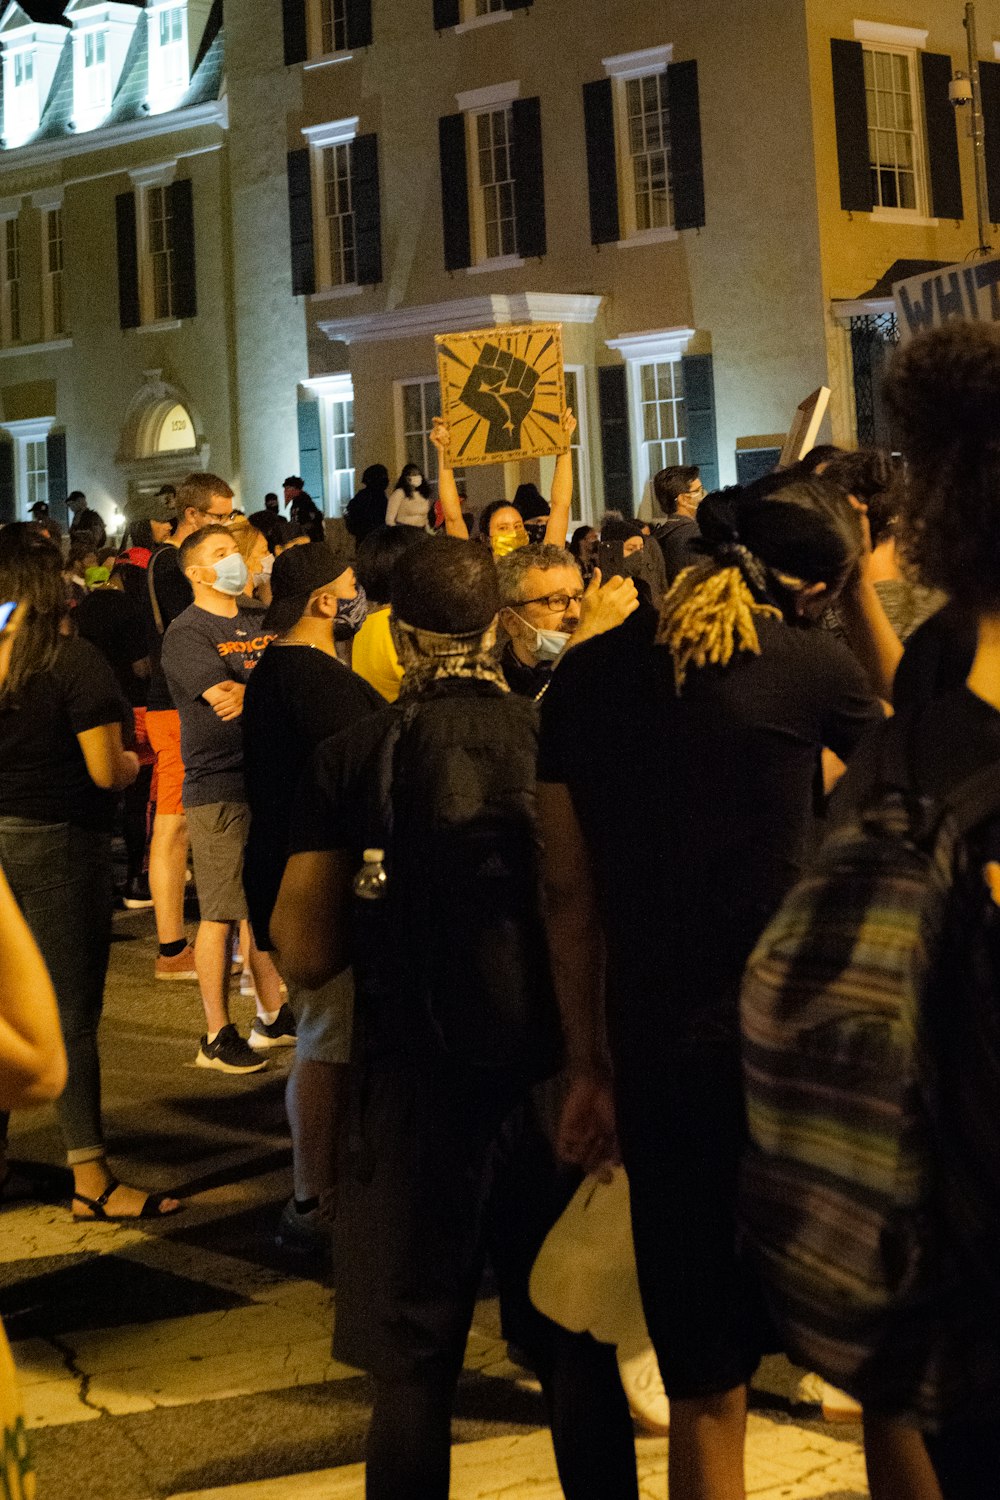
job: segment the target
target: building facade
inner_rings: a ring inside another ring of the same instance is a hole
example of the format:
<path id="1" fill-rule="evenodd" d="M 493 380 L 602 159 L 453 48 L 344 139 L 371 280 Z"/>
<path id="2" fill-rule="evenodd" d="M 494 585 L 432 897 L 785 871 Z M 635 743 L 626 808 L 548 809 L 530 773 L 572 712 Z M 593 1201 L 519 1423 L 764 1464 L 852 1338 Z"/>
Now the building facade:
<path id="1" fill-rule="evenodd" d="M 366 464 L 435 466 L 427 435 L 439 405 L 434 334 L 534 321 L 562 323 L 570 400 L 580 421 L 574 444 L 578 520 L 649 505 L 649 476 L 668 463 L 698 462 L 709 486 L 768 467 L 798 403 L 821 383 L 833 389 L 827 432 L 838 442 L 888 440 L 878 379 L 895 337 L 890 284 L 906 271 L 962 260 L 978 243 L 971 145 L 947 94 L 952 72 L 966 67 L 962 0 L 880 0 L 875 8 L 845 0 L 636 0 L 614 7 L 597 0 L 224 0 L 11 0 L 0 16 L 4 132 L 0 152 L 0 516 L 23 515 L 33 499 L 79 487 L 107 514 L 131 494 L 202 465 L 230 475 L 247 510 L 295 470 L 332 516 L 341 512 Z M 1000 205 L 1000 0 L 977 3 L 992 217 Z M 529 479 L 547 486 L 552 462 L 469 469 L 464 482 L 474 507 Z"/>

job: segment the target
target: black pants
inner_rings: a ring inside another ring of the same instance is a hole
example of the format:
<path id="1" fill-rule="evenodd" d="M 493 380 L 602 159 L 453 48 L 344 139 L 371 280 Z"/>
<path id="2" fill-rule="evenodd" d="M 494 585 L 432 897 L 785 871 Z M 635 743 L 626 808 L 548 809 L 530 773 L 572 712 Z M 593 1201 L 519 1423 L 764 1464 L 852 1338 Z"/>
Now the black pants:
<path id="1" fill-rule="evenodd" d="M 946 1426 L 940 1433 L 926 1435 L 927 1448 L 945 1500 L 983 1500 L 1000 1493 L 1000 1422 L 988 1424 Z"/>

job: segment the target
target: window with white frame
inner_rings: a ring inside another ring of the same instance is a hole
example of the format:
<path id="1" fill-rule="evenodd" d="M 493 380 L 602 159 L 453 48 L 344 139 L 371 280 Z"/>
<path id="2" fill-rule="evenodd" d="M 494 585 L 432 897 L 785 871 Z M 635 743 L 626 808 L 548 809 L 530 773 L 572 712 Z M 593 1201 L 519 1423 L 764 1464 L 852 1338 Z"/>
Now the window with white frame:
<path id="1" fill-rule="evenodd" d="M 186 0 L 172 4 L 168 2 L 150 8 L 148 20 L 149 30 L 149 101 L 151 112 L 157 113 L 170 109 L 180 102 L 190 80 L 190 64 L 187 7 Z"/>
<path id="2" fill-rule="evenodd" d="M 347 0 L 313 0 L 313 28 L 316 41 L 313 50 L 328 55 L 348 50 L 348 25 Z"/>
<path id="3" fill-rule="evenodd" d="M 918 125 L 919 111 L 915 52 L 909 49 L 865 46 L 863 54 L 873 204 L 877 208 L 923 211 L 922 171 Z"/>
<path id="4" fill-rule="evenodd" d="M 686 424 L 682 367 L 680 359 L 642 363 L 637 366 L 635 376 L 638 383 L 638 402 L 640 419 L 639 440 L 642 457 L 641 487 L 654 475 L 665 467 L 683 464 L 686 442 Z"/>
<path id="5" fill-rule="evenodd" d="M 476 216 L 479 228 L 480 253 L 478 258 L 490 260 L 517 253 L 517 235 L 512 154 L 512 107 L 508 104 L 479 112 L 473 117 L 474 139 L 478 187 Z"/>
<path id="6" fill-rule="evenodd" d="M 2 284 L 0 288 L 0 324 L 2 328 L 2 340 L 5 345 L 13 345 L 21 342 L 22 326 L 21 314 L 20 255 L 19 223 L 17 217 L 8 217 L 2 221 Z"/>
<path id="7" fill-rule="evenodd" d="M 471 0 L 468 7 L 470 17 L 480 17 L 500 12 L 506 9 L 505 0 Z"/>
<path id="8" fill-rule="evenodd" d="M 4 58 L 4 136 L 9 144 L 15 145 L 28 139 L 38 128 L 40 117 L 40 107 L 34 47 L 25 47 Z"/>
<path id="9" fill-rule="evenodd" d="M 318 153 L 321 173 L 322 233 L 320 237 L 326 260 L 324 284 L 331 287 L 355 285 L 356 279 L 356 241 L 352 194 L 352 141 L 324 146 Z"/>
<path id="10" fill-rule="evenodd" d="M 25 512 L 30 515 L 32 506 L 39 502 L 48 502 L 49 496 L 48 473 L 48 452 L 46 438 L 25 440 L 24 446 Z"/>
<path id="11" fill-rule="evenodd" d="M 96 117 L 106 114 L 110 108 L 110 76 L 107 53 L 107 36 L 104 30 L 94 29 L 86 32 L 82 38 L 82 102 L 84 114 Z"/>
<path id="12" fill-rule="evenodd" d="M 397 409 L 398 443 L 401 469 L 406 462 L 416 464 L 431 483 L 436 484 L 438 476 L 438 453 L 429 436 L 434 420 L 441 415 L 440 387 L 437 379 L 429 378 L 402 382 L 397 385 L 398 405 Z M 453 472 L 460 492 L 464 496 L 465 470 L 457 467 Z"/>
<path id="13" fill-rule="evenodd" d="M 568 368 L 564 372 L 566 403 L 577 417 L 577 426 L 571 438 L 570 450 L 573 472 L 573 500 L 571 514 L 572 520 L 578 522 L 591 519 L 589 460 L 587 445 L 587 421 L 585 383 L 585 370 Z"/>
<path id="14" fill-rule="evenodd" d="M 144 211 L 144 244 L 145 252 L 142 279 L 143 285 L 144 321 L 153 322 L 171 319 L 174 309 L 173 280 L 173 243 L 171 201 L 169 189 L 165 184 L 146 187 L 142 195 Z"/>
<path id="15" fill-rule="evenodd" d="M 44 311 L 46 336 L 51 339 L 64 335 L 68 328 L 65 303 L 63 223 L 61 206 L 46 210 L 44 216 L 45 250 Z"/>
<path id="16" fill-rule="evenodd" d="M 325 423 L 326 475 L 325 491 L 328 515 L 341 516 L 354 493 L 355 483 L 354 456 L 354 404 L 352 394 L 322 400 Z"/>
<path id="17" fill-rule="evenodd" d="M 663 71 L 624 80 L 623 100 L 630 172 L 631 215 L 626 216 L 637 231 L 671 227 L 673 218 L 672 204 L 670 134 L 667 94 L 667 73 Z"/>

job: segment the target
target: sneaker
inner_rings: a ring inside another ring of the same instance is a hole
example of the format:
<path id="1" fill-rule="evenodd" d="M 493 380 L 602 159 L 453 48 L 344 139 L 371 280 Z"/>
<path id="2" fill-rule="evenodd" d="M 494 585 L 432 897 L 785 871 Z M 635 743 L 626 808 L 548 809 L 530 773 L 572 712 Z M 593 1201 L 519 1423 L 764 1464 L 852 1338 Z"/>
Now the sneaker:
<path id="1" fill-rule="evenodd" d="M 267 1067 L 267 1059 L 259 1059 L 239 1034 L 234 1024 L 229 1023 L 220 1030 L 214 1042 L 208 1043 L 207 1034 L 202 1036 L 195 1063 L 198 1067 L 236 1074 L 257 1072 Z"/>
<path id="2" fill-rule="evenodd" d="M 179 954 L 171 957 L 157 956 L 155 963 L 155 978 L 159 980 L 180 981 L 197 981 L 197 975 L 195 970 L 194 951 L 192 945 L 188 944 Z"/>
<path id="3" fill-rule="evenodd" d="M 122 898 L 125 908 L 130 910 L 151 908 L 154 904 L 151 895 L 147 877 L 140 875 L 129 880 L 125 887 Z"/>
<path id="4" fill-rule="evenodd" d="M 273 1023 L 266 1025 L 259 1016 L 255 1018 L 248 1038 L 249 1046 L 256 1050 L 262 1051 L 277 1047 L 295 1046 L 297 1040 L 295 1022 L 290 1007 L 283 1003 Z"/>
<path id="5" fill-rule="evenodd" d="M 285 1206 L 280 1217 L 275 1237 L 276 1244 L 284 1249 L 303 1255 L 322 1257 L 328 1257 L 331 1251 L 332 1218 L 322 1205 L 306 1213 L 299 1212 L 292 1197 Z"/>

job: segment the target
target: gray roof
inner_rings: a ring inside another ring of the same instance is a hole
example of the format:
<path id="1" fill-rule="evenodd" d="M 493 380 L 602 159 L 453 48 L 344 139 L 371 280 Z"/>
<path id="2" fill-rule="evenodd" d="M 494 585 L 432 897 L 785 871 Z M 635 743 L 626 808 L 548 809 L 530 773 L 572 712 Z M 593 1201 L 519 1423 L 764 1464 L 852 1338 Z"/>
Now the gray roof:
<path id="1" fill-rule="evenodd" d="M 137 20 L 124 66 L 117 87 L 107 125 L 148 119 L 144 106 L 148 89 L 148 18 L 143 9 Z M 190 85 L 178 108 L 184 108 L 218 99 L 221 91 L 224 61 L 223 0 L 214 0 L 194 65 Z M 70 124 L 73 114 L 73 71 L 72 48 L 67 37 L 43 111 L 39 127 L 31 141 L 53 141 L 73 135 Z M 34 19 L 60 20 L 65 3 L 48 3 L 44 0 L 17 0 Z M 0 82 L 0 107 L 2 103 L 2 86 Z M 143 0 L 134 0 L 140 8 Z"/>

